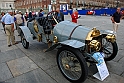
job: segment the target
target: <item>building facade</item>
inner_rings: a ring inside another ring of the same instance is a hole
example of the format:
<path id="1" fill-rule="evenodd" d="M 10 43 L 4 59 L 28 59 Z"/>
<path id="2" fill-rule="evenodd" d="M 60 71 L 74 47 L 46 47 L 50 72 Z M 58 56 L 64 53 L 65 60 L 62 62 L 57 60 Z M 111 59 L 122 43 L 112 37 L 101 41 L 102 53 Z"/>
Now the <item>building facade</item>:
<path id="1" fill-rule="evenodd" d="M 45 9 L 47 9 L 49 4 L 50 4 L 50 0 L 15 0 L 15 9 L 26 9 L 30 11 L 31 11 L 35 9 L 35 10 L 38 9 L 42 9 L 40 8 Z"/>
<path id="2" fill-rule="evenodd" d="M 0 0 L 0 12 L 5 11 L 5 12 L 9 9 L 15 9 L 14 0 Z"/>
<path id="3" fill-rule="evenodd" d="M 48 9 L 48 5 L 50 5 L 50 4 L 56 7 L 60 7 L 61 4 L 68 4 L 68 7 L 69 9 L 74 8 L 81 8 L 79 9 L 86 8 L 84 9 L 89 8 L 104 8 L 108 7 L 110 8 L 119 7 L 123 7 L 124 9 L 124 0 L 15 0 L 15 8 L 18 9 L 25 9 L 29 10 L 36 9 L 42 9 L 40 8 L 44 9 Z"/>
<path id="4" fill-rule="evenodd" d="M 70 0 L 70 6 L 72 6 L 72 8 L 76 8 L 74 7 L 81 8 L 93 8 L 91 7 L 98 8 L 103 8 L 110 7 L 108 8 L 120 7 L 124 8 L 124 0 Z"/>

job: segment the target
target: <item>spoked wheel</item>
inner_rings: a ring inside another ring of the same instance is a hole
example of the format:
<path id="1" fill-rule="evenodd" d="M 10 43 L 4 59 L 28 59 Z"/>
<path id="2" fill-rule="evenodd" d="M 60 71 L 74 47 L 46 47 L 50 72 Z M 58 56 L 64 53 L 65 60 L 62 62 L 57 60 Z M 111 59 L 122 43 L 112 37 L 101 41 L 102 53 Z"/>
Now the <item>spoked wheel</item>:
<path id="1" fill-rule="evenodd" d="M 113 43 L 106 40 L 106 38 L 104 38 L 102 39 L 103 47 L 103 52 L 105 56 L 105 58 L 104 56 L 105 61 L 109 61 L 115 58 L 117 54 L 118 50 L 118 47 L 116 42 Z"/>
<path id="2" fill-rule="evenodd" d="M 69 47 L 63 47 L 59 49 L 57 53 L 57 63 L 60 70 L 64 76 L 65 78 L 74 83 L 78 83 L 83 82 L 86 80 L 88 73 L 88 68 L 85 60 L 83 56 L 79 50 Z"/>
<path id="3" fill-rule="evenodd" d="M 22 31 L 21 33 L 21 40 L 22 44 L 25 49 L 28 49 L 29 45 L 29 42 L 26 41 L 28 40 L 26 40 L 24 35 Z"/>

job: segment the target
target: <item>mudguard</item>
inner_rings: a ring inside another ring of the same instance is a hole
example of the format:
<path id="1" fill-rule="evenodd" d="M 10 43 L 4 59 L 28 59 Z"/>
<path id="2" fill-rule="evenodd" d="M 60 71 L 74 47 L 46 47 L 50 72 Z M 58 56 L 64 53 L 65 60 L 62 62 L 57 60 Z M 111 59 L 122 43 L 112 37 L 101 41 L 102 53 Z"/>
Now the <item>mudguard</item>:
<path id="1" fill-rule="evenodd" d="M 100 30 L 100 33 L 103 34 L 114 34 L 114 32 L 110 30 Z"/>
<path id="2" fill-rule="evenodd" d="M 60 42 L 51 46 L 51 47 L 43 51 L 46 52 L 51 51 L 52 50 L 59 46 L 63 45 L 67 45 L 73 47 L 74 48 L 78 48 L 86 46 L 84 45 L 86 44 L 76 40 L 65 40 L 67 41 Z"/>
<path id="3" fill-rule="evenodd" d="M 67 41 L 60 42 L 58 43 L 70 46 L 74 48 L 79 48 L 85 46 L 85 43 L 81 42 L 77 40 L 65 40 Z"/>
<path id="4" fill-rule="evenodd" d="M 27 42 L 33 41 L 33 38 L 31 33 L 28 27 L 26 26 L 19 26 L 22 31 L 24 35 L 26 40 L 27 40 Z"/>

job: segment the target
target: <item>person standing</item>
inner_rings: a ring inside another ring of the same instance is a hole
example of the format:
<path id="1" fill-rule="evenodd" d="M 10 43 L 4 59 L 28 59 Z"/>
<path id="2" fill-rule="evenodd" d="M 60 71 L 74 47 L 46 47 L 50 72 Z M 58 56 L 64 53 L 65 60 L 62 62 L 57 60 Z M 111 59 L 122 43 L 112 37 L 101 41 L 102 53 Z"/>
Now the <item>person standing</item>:
<path id="1" fill-rule="evenodd" d="M 18 43 L 16 42 L 15 42 L 14 29 L 14 19 L 12 15 L 13 15 L 13 14 L 12 10 L 8 10 L 8 13 L 3 16 L 1 20 L 5 25 L 5 29 L 7 37 L 7 44 L 9 48 L 11 46 L 11 42 L 13 46 L 14 45 Z"/>
<path id="2" fill-rule="evenodd" d="M 44 13 L 42 9 L 41 9 L 39 13 L 39 17 L 43 17 L 44 15 Z"/>
<path id="3" fill-rule="evenodd" d="M 26 12 L 24 16 L 26 21 L 28 20 L 28 13 Z"/>
<path id="4" fill-rule="evenodd" d="M 121 13 L 121 8 L 118 7 L 115 13 L 112 15 L 111 20 L 113 24 L 113 30 L 114 34 L 116 34 L 120 23 L 120 21 L 122 18 L 123 17 Z"/>
<path id="5" fill-rule="evenodd" d="M 32 13 L 32 11 L 30 11 L 28 15 L 29 19 L 29 20 L 33 18 Z"/>
<path id="6" fill-rule="evenodd" d="M 76 9 L 72 14 L 71 16 L 72 20 L 72 22 L 77 23 L 78 15 L 78 13 Z"/>
<path id="7" fill-rule="evenodd" d="M 23 26 L 23 17 L 21 13 L 21 11 L 17 12 L 17 14 L 15 16 L 15 22 L 16 28 L 18 32 L 19 36 L 21 31 L 19 27 L 19 26 Z"/>
<path id="8" fill-rule="evenodd" d="M 3 28 L 6 35 L 5 27 L 5 24 L 3 22 L 2 24 Z M 2 18 L 5 14 L 6 13 L 2 12 L 0 18 L 1 20 Z"/>
<path id="9" fill-rule="evenodd" d="M 58 8 L 56 9 L 58 18 L 57 19 L 59 22 L 64 21 L 64 15 L 61 11 L 60 13 L 60 9 Z"/>
<path id="10" fill-rule="evenodd" d="M 25 14 L 21 13 L 23 22 L 22 25 L 22 26 L 26 26 L 25 25 L 26 20 L 24 15 Z"/>

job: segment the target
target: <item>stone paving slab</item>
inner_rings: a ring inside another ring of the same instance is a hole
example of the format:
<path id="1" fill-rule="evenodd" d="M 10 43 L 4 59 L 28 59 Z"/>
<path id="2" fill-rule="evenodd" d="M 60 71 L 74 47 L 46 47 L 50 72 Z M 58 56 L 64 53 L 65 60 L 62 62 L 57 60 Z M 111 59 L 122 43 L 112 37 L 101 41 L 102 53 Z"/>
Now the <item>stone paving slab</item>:
<path id="1" fill-rule="evenodd" d="M 44 45 L 42 42 L 35 41 L 34 39 L 35 43 L 30 43 L 29 48 L 28 49 L 24 49 L 24 48 L 21 43 L 17 44 L 17 47 L 20 48 L 27 56 L 33 55 L 39 52 L 43 52 L 43 49 L 45 49 L 46 48 L 46 45 Z M 39 47 L 42 47 L 42 49 L 40 48 Z M 36 46 L 36 45 L 38 45 Z M 37 46 L 38 46 L 38 47 Z M 44 47 L 44 48 L 43 48 Z"/>
<path id="2" fill-rule="evenodd" d="M 7 80 L 11 78 L 13 78 L 13 77 L 6 63 L 1 63 L 0 66 L 0 82 Z"/>
<path id="3" fill-rule="evenodd" d="M 123 50 L 119 50 L 116 56 L 113 60 L 113 61 L 117 62 L 124 57 L 123 51 L 124 52 Z"/>
<path id="4" fill-rule="evenodd" d="M 6 40 L 6 35 L 2 33 L 0 35 L 1 36 L 0 41 L 3 40 L 4 40 L 4 42 L 7 43 L 5 40 Z"/>
<path id="5" fill-rule="evenodd" d="M 124 57 L 119 60 L 119 64 L 122 64 L 124 68 Z M 123 70 L 124 70 L 124 69 L 123 68 Z"/>
<path id="6" fill-rule="evenodd" d="M 0 40 L 0 47 L 2 47 L 2 46 L 7 44 L 6 41 L 7 40 Z"/>
<path id="7" fill-rule="evenodd" d="M 108 61 L 107 64 L 108 70 L 113 73 L 119 75 L 121 75 L 124 70 L 124 64 L 122 64 L 112 61 Z"/>
<path id="8" fill-rule="evenodd" d="M 29 51 L 34 49 L 32 49 L 33 45 L 32 48 L 29 44 L 30 48 L 28 49 L 24 49 L 24 48 L 20 42 L 17 46 L 18 48 L 28 56 L 33 55 L 31 51 Z"/>
<path id="9" fill-rule="evenodd" d="M 36 64 L 44 70 L 46 70 L 57 65 L 56 60 L 56 55 L 53 55 L 56 54 L 56 50 L 55 52 L 54 49 L 52 53 L 50 52 L 44 52 L 46 53 L 42 52 L 38 53 L 35 55 L 28 56 L 36 63 Z M 54 51 L 54 54 L 51 54 L 53 53 Z"/>
<path id="10" fill-rule="evenodd" d="M 88 78 L 91 80 L 95 82 L 96 83 L 124 83 L 124 78 L 115 74 L 114 74 L 110 72 L 109 71 L 110 74 L 105 80 L 101 81 L 97 79 L 93 78 Z"/>
<path id="11" fill-rule="evenodd" d="M 5 45 L 0 46 L 0 48 L 1 52 L 5 52 L 11 50 L 13 50 L 13 48 L 8 47 L 7 44 Z"/>
<path id="12" fill-rule="evenodd" d="M 54 66 L 56 67 L 51 68 L 46 71 L 52 78 L 53 76 L 53 80 L 54 79 L 59 83 L 71 83 L 65 78 L 64 77 L 58 68 L 58 66 Z"/>
<path id="13" fill-rule="evenodd" d="M 39 68 L 38 69 L 28 72 L 19 76 L 12 79 L 6 81 L 5 83 L 58 83 L 54 80 L 42 70 Z"/>
<path id="14" fill-rule="evenodd" d="M 8 63 L 7 61 L 8 66 L 10 69 L 14 77 L 16 77 L 17 76 L 25 73 L 38 68 L 38 66 L 31 60 L 27 57 L 23 57 L 18 59 L 17 59 L 9 61 Z"/>
<path id="15" fill-rule="evenodd" d="M 20 58 L 25 56 L 25 54 L 19 49 L 12 49 L 14 50 L 10 50 L 5 52 L 0 52 L 0 63 L 9 61 L 15 59 Z"/>
<path id="16" fill-rule="evenodd" d="M 122 40 L 117 40 L 118 46 L 119 51 L 120 50 L 124 50 L 124 44 L 123 40 L 121 41 Z M 124 38 L 123 37 L 123 39 L 124 39 Z M 120 41 L 122 42 L 119 42 Z"/>
<path id="17" fill-rule="evenodd" d="M 53 67 L 45 71 L 52 77 L 54 78 L 52 79 L 54 79 L 59 83 L 72 83 L 70 82 L 63 76 L 58 67 L 59 66 L 54 66 L 56 67 Z M 82 83 L 96 83 L 94 82 L 93 81 L 89 79 L 89 75 L 88 77 L 85 81 L 85 82 Z M 89 71 L 89 73 L 90 73 L 90 72 Z"/>

